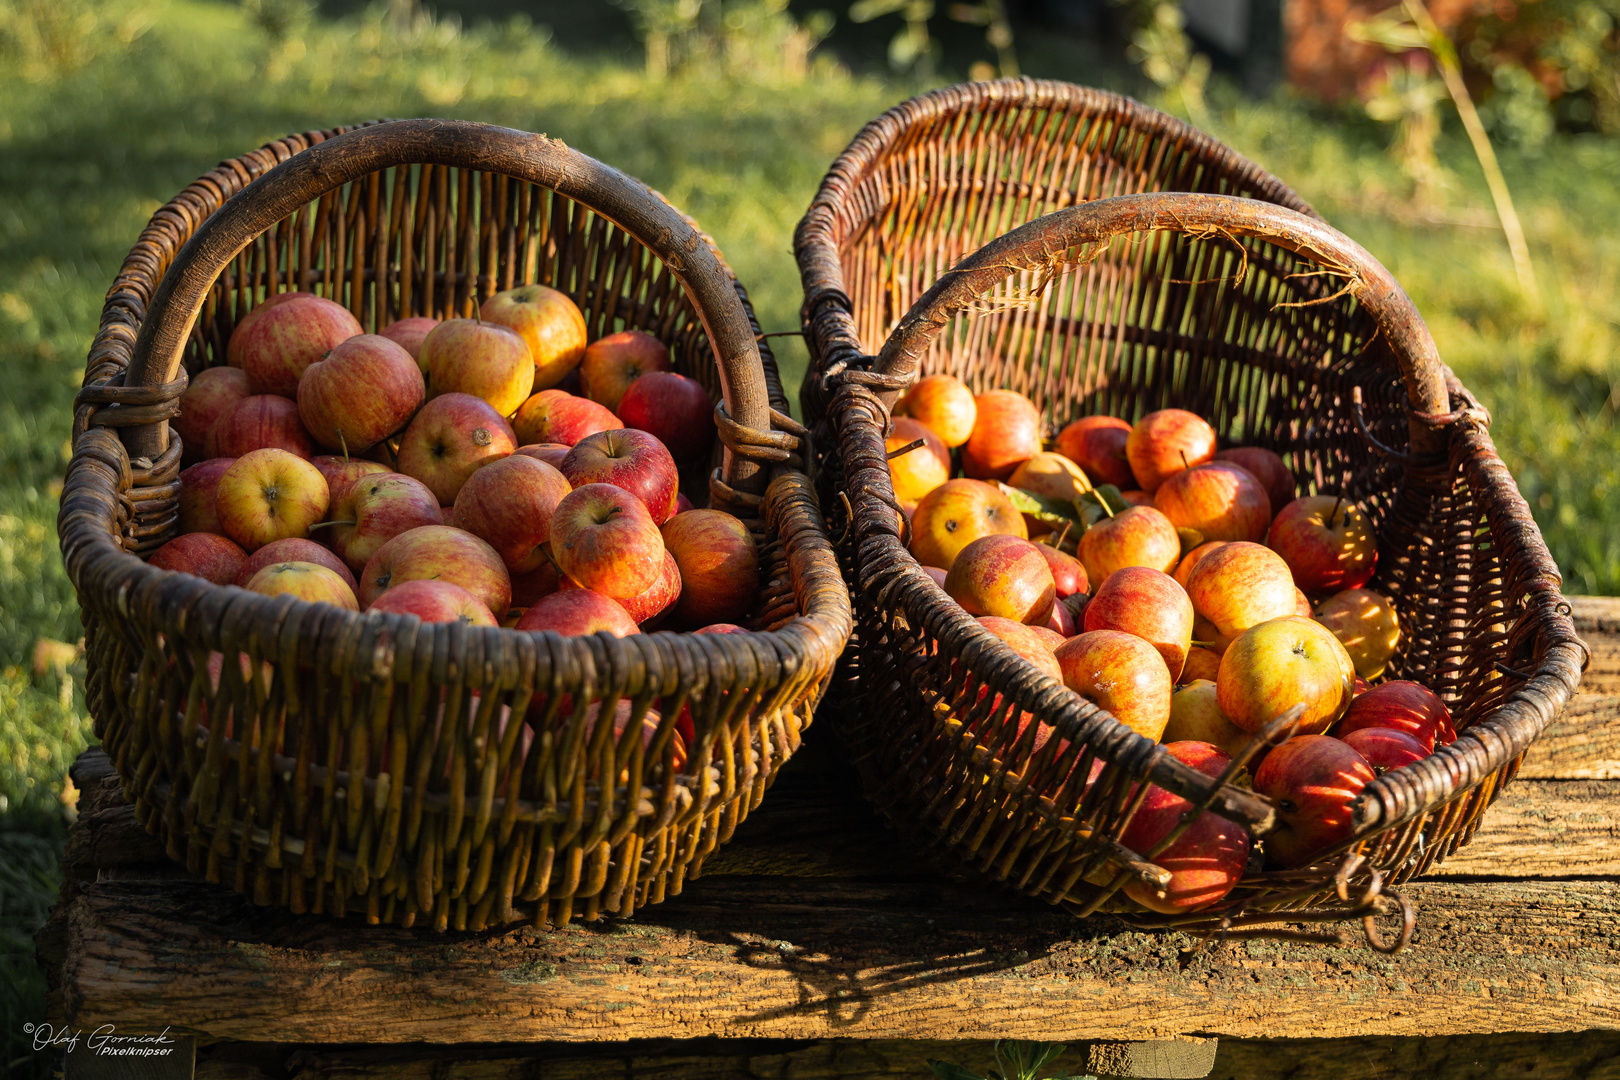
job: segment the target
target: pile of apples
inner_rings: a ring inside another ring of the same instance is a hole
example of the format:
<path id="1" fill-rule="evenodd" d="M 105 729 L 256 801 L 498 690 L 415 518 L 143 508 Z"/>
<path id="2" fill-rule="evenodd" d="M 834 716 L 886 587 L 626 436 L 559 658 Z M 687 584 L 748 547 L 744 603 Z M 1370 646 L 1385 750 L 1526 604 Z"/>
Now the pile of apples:
<path id="1" fill-rule="evenodd" d="M 745 523 L 721 511 L 695 508 L 679 490 L 679 465 L 706 461 L 715 435 L 711 402 L 702 385 L 671 370 L 670 350 L 655 336 L 631 329 L 587 343 L 585 318 L 566 294 L 531 284 L 489 297 L 476 319 L 407 318 L 367 335 L 346 308 L 315 295 L 295 292 L 274 295 L 245 317 L 229 338 L 228 365 L 205 369 L 190 382 L 174 424 L 193 463 L 180 474 L 179 535 L 152 554 L 150 564 L 269 595 L 287 594 L 356 611 L 412 614 L 423 620 L 583 635 L 602 631 L 625 637 L 659 625 L 711 633 L 738 632 L 759 588 L 759 557 Z"/>
<path id="2" fill-rule="evenodd" d="M 1207 812 L 1152 858 L 1172 875 L 1164 891 L 1133 882 L 1125 893 L 1145 907 L 1168 914 L 1195 910 L 1224 898 L 1251 864 L 1296 868 L 1349 837 L 1353 800 L 1378 774 L 1424 758 L 1456 737 L 1446 705 L 1432 690 L 1407 680 L 1373 685 L 1400 644 L 1399 619 L 1386 598 L 1365 587 L 1377 564 L 1377 541 L 1361 507 L 1332 493 L 1296 497 L 1296 479 L 1280 456 L 1259 446 L 1218 449 L 1216 431 L 1197 414 L 1174 408 L 1149 413 L 1133 424 L 1111 416 L 1088 416 L 1063 427 L 1051 448 L 1043 447 L 1040 414 L 1028 397 L 1004 389 L 975 395 L 952 375 L 931 375 L 916 382 L 898 403 L 887 444 L 894 489 L 910 527 L 910 551 L 953 600 L 1028 661 L 1197 770 L 1219 777 L 1265 728 L 1297 705 L 1304 709 L 1286 742 L 1261 746 L 1252 787 L 1275 803 L 1280 824 L 1253 853 L 1247 832 Z M 1153 786 L 1120 839 L 1135 852 L 1148 853 L 1179 825 L 1189 802 Z M 1040 724 L 1033 745 L 1044 744 L 1051 730 Z M 1034 719 L 1026 712 L 1017 721 L 1022 733 Z"/>

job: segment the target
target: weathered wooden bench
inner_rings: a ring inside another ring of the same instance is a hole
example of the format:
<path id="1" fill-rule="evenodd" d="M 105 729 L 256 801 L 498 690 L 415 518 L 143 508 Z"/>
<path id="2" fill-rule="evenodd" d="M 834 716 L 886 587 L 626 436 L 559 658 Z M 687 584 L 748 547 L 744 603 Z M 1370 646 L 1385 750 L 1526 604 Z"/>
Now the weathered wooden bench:
<path id="1" fill-rule="evenodd" d="M 79 1048 L 65 1056 L 67 1077 L 190 1075 L 220 1078 L 503 1077 L 927 1077 L 929 1057 L 987 1069 L 994 1039 L 1062 1040 L 1072 1046 L 1055 1064 L 1073 1072 L 1246 1078 L 1471 1077 L 1620 1077 L 1620 599 L 1575 599 L 1576 619 L 1594 655 L 1578 699 L 1539 742 L 1470 845 L 1408 891 L 1420 914 L 1411 948 L 1392 958 L 1366 949 L 1252 940 L 1200 947 L 1188 936 L 1135 931 L 1105 916 L 1086 920 L 954 878 L 907 849 L 875 819 L 838 756 L 830 724 L 821 724 L 764 804 L 682 895 L 627 920 L 541 931 L 443 935 L 289 916 L 187 876 L 134 821 L 104 754 L 86 751 L 72 773 L 83 793 L 66 860 L 63 896 L 38 945 L 53 982 L 55 1021 L 86 1033 L 110 1023 L 120 1035 L 168 1031 L 177 1050 L 163 1059 L 111 1060 Z"/>

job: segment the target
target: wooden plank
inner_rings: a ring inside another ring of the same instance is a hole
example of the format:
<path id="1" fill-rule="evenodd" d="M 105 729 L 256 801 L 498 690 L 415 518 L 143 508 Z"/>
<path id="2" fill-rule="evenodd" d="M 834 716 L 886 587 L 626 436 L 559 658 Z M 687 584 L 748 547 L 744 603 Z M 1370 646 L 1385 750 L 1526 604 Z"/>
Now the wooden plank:
<path id="1" fill-rule="evenodd" d="M 1620 597 L 1569 597 L 1576 629 L 1590 650 L 1591 660 L 1576 694 L 1563 715 L 1537 740 L 1525 757 L 1519 776 L 1525 779 L 1620 779 Z"/>
<path id="2" fill-rule="evenodd" d="M 1620 781 L 1562 781 L 1528 780 L 1511 783 L 1487 812 L 1482 825 L 1469 844 L 1430 872 L 1433 877 L 1467 876 L 1525 878 L 1529 877 L 1620 876 Z"/>

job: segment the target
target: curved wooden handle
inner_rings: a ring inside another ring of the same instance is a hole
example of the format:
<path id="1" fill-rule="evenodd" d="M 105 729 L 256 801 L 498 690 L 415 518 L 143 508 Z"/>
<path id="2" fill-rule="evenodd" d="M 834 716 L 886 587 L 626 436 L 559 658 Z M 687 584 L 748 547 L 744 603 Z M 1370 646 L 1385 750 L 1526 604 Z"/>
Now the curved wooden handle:
<path id="1" fill-rule="evenodd" d="M 1441 415 L 1450 411 L 1446 386 L 1447 373 L 1428 330 L 1411 301 L 1387 270 L 1361 246 L 1321 221 L 1272 203 L 1228 196 L 1182 193 L 1149 193 L 1098 200 L 1055 212 L 1007 233 L 967 257 L 945 274 L 912 306 L 883 347 L 873 370 L 882 375 L 910 377 L 951 316 L 984 296 L 1014 270 L 1048 270 L 1073 247 L 1104 243 L 1115 237 L 1138 232 L 1166 231 L 1259 238 L 1316 262 L 1342 276 L 1344 289 L 1368 309 L 1396 355 L 1413 414 L 1411 428 L 1413 450 L 1421 454 L 1445 452 L 1444 435 L 1414 414 Z"/>
<path id="2" fill-rule="evenodd" d="M 219 274 L 257 235 L 301 207 L 348 182 L 385 168 L 413 164 L 443 165 L 504 174 L 555 190 L 616 224 L 649 247 L 681 282 L 699 315 L 718 360 L 723 394 L 732 419 L 760 432 L 770 431 L 769 401 L 758 344 L 727 269 L 691 223 L 639 181 L 545 136 L 464 121 L 412 120 L 378 124 L 351 131 L 298 153 L 244 188 L 201 225 L 177 255 L 154 294 L 135 343 L 125 386 L 159 386 L 177 377 L 185 343 Z M 124 438 L 131 457 L 155 457 L 167 447 L 167 423 L 161 422 L 125 428 Z M 748 492 L 761 492 L 766 478 L 757 463 L 726 453 L 727 482 Z"/>

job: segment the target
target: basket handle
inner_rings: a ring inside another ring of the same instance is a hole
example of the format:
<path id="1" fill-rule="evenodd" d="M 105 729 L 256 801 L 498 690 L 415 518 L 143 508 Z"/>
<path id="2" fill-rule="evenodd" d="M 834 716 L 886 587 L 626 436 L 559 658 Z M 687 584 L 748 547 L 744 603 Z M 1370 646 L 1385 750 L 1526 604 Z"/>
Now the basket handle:
<path id="1" fill-rule="evenodd" d="M 423 119 L 376 124 L 342 134 L 296 154 L 243 189 L 203 223 L 182 248 L 155 291 L 133 347 L 125 386 L 159 387 L 177 378 L 185 344 L 218 275 L 257 236 L 298 208 L 352 180 L 395 165 L 434 164 L 501 173 L 555 190 L 616 224 L 648 246 L 665 263 L 689 295 L 716 353 L 727 410 L 735 423 L 760 432 L 771 431 L 770 409 L 758 343 L 728 270 L 695 227 L 644 184 L 547 136 L 471 122 Z M 166 420 L 122 429 L 130 458 L 155 458 L 169 446 Z M 757 495 L 768 480 L 760 465 L 727 450 L 724 475 L 731 486 Z"/>
<path id="2" fill-rule="evenodd" d="M 1440 454 L 1446 451 L 1446 430 L 1433 422 L 1448 411 L 1447 374 L 1429 331 L 1408 296 L 1384 266 L 1356 242 L 1321 221 L 1272 203 L 1228 196 L 1186 193 L 1148 193 L 1098 200 L 1058 211 L 1012 230 L 960 261 L 915 302 L 886 342 L 872 370 L 877 374 L 909 380 L 951 315 L 978 300 L 1014 270 L 1047 270 L 1071 248 L 1105 243 L 1119 235 L 1152 231 L 1171 231 L 1259 238 L 1316 262 L 1344 277 L 1344 289 L 1368 309 L 1395 354 L 1409 400 L 1412 450 L 1421 455 Z M 890 406 L 896 390 L 882 395 Z"/>

